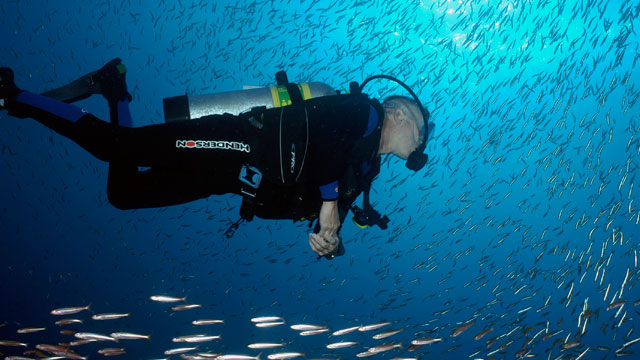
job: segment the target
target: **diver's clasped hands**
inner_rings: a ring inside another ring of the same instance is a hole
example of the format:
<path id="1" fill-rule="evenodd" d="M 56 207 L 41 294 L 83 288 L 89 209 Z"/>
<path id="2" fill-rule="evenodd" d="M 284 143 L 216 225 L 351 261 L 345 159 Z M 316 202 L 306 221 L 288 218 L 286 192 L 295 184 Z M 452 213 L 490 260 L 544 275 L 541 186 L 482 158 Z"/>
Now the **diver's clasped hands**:
<path id="1" fill-rule="evenodd" d="M 341 240 L 337 234 L 340 224 L 337 199 L 332 201 L 324 201 L 320 209 L 319 220 L 320 230 L 317 234 L 313 233 L 309 234 L 309 243 L 313 251 L 320 256 L 324 256 L 335 251 Z"/>
<path id="2" fill-rule="evenodd" d="M 333 253 L 338 246 L 341 239 L 337 236 L 333 236 L 332 238 L 327 238 L 323 237 L 318 234 L 311 233 L 309 236 L 309 242 L 312 250 L 320 256 L 324 256 Z"/>

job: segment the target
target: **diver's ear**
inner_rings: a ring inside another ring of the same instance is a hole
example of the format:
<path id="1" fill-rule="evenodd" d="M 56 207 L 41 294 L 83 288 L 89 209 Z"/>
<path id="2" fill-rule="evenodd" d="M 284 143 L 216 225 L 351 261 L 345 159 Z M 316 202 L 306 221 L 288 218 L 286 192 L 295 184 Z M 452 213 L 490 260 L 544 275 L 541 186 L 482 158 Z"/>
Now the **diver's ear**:
<path id="1" fill-rule="evenodd" d="M 395 108 L 392 112 L 395 123 L 398 125 L 402 124 L 405 121 L 406 117 L 403 110 L 399 108 Z"/>

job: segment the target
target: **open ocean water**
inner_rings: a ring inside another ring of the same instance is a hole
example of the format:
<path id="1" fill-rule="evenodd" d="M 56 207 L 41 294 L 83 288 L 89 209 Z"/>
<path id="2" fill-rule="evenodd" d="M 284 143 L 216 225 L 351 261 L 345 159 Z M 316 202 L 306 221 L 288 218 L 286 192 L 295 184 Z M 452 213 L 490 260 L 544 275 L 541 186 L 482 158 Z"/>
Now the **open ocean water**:
<path id="1" fill-rule="evenodd" d="M 19 341 L 27 346 L 0 346 L 3 356 L 22 355 L 37 359 L 36 345 L 66 343 L 76 339 L 60 330 L 106 334 L 124 332 L 150 335 L 150 339 L 97 342 L 73 347 L 75 353 L 97 359 L 102 348 L 125 348 L 121 359 L 160 359 L 166 350 L 186 345 L 172 342 L 173 337 L 195 334 L 221 335 L 221 339 L 199 343 L 197 352 L 267 356 L 279 352 L 302 352 L 310 359 L 353 359 L 361 352 L 375 359 L 408 358 L 431 359 L 587 359 L 640 358 L 639 224 L 640 106 L 639 1 L 633 1 L 311 1 L 73 1 L 3 0 L 0 4 L 0 65 L 14 68 L 17 86 L 38 93 L 61 86 L 119 56 L 126 66 L 134 126 L 164 122 L 161 98 L 183 94 L 204 94 L 241 89 L 243 85 L 271 86 L 277 70 L 286 70 L 292 82 L 320 81 L 340 90 L 375 73 L 389 74 L 409 84 L 428 108 L 436 127 L 427 149 L 431 161 L 415 175 L 396 159 L 388 158 L 372 189 L 373 204 L 392 219 L 388 230 L 357 228 L 348 217 L 341 233 L 347 254 L 332 260 L 318 260 L 308 245 L 306 223 L 258 220 L 242 225 L 230 241 L 222 233 L 238 218 L 239 196 L 214 196 L 188 204 L 164 208 L 121 211 L 108 204 L 106 193 L 107 164 L 94 158 L 72 142 L 30 119 L 17 119 L 0 112 L 0 341 Z M 91 310 L 67 316 L 83 322 L 57 327 L 52 309 L 87 305 Z M 364 90 L 376 98 L 406 93 L 395 84 L 377 79 Z M 150 301 L 152 295 L 187 297 L 185 302 L 203 307 L 172 312 L 172 304 Z M 109 119 L 106 101 L 97 95 L 79 104 L 102 119 Z M 285 325 L 258 329 L 249 319 L 259 316 L 282 316 Z M 330 331 L 305 337 L 289 327 L 295 324 L 318 324 Z M 330 335 L 341 328 L 390 322 L 377 330 Z M 102 313 L 131 313 L 122 319 L 97 321 L 90 316 Z M 246 345 L 261 342 L 284 343 L 281 348 L 253 350 Z M 224 324 L 193 326 L 195 319 L 224 319 Z M 328 350 L 326 344 L 357 340 L 356 346 Z M 410 342 L 429 338 L 434 342 L 415 349 Z M 21 334 L 16 330 L 34 327 L 46 330 Z M 373 335 L 403 329 L 381 340 Z"/>

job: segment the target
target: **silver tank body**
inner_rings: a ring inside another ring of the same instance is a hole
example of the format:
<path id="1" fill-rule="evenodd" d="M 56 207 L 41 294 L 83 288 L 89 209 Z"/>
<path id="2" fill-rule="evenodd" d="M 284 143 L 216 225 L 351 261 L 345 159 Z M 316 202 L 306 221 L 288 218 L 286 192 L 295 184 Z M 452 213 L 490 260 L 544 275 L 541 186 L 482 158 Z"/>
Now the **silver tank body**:
<path id="1" fill-rule="evenodd" d="M 189 118 L 194 119 L 209 115 L 228 113 L 235 115 L 245 112 L 254 107 L 263 106 L 270 108 L 275 107 L 274 100 L 271 87 L 262 87 L 243 90 L 202 95 L 188 96 Z M 336 91 L 328 85 L 320 82 L 311 82 L 306 84 L 308 84 L 311 98 L 324 96 L 335 95 Z"/>

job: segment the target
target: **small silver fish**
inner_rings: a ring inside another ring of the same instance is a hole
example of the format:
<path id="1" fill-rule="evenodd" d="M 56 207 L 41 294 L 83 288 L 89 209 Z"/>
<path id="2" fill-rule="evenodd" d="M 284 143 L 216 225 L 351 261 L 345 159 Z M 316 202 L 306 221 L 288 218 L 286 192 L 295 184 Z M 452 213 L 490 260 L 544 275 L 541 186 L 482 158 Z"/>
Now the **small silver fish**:
<path id="1" fill-rule="evenodd" d="M 75 337 L 81 339 L 89 340 L 104 341 L 112 341 L 117 342 L 117 339 L 113 338 L 114 337 L 94 333 L 84 332 L 79 332 L 74 334 Z"/>
<path id="2" fill-rule="evenodd" d="M 382 323 L 378 323 L 362 326 L 361 325 L 358 329 L 358 331 L 364 332 L 365 331 L 375 330 L 385 326 L 387 326 L 391 324 L 391 322 L 380 322 Z"/>
<path id="3" fill-rule="evenodd" d="M 284 343 L 255 343 L 247 345 L 248 348 L 255 349 L 266 349 L 271 348 L 280 347 L 284 346 Z"/>
<path id="4" fill-rule="evenodd" d="M 89 310 L 90 309 L 90 305 L 86 305 L 88 306 L 78 307 L 70 307 L 55 309 L 50 312 L 53 315 L 58 315 L 56 316 L 64 315 L 68 315 L 78 313 L 85 310 Z"/>
<path id="5" fill-rule="evenodd" d="M 191 351 L 197 350 L 198 349 L 198 345 L 194 347 L 176 348 L 167 350 L 165 351 L 164 352 L 165 355 L 171 355 L 185 353 Z"/>
<path id="6" fill-rule="evenodd" d="M 111 337 L 115 339 L 125 339 L 129 340 L 138 339 L 150 339 L 150 335 L 142 335 L 133 333 L 123 332 L 115 332 L 110 334 Z"/>
<path id="7" fill-rule="evenodd" d="M 221 336 L 217 335 L 189 335 L 185 336 L 182 336 L 173 338 L 172 341 L 175 342 L 185 342 L 190 343 L 203 342 L 207 342 L 213 340 L 217 340 L 221 338 Z"/>
<path id="8" fill-rule="evenodd" d="M 210 319 L 203 319 L 201 320 L 195 320 L 191 322 L 193 323 L 191 324 L 200 326 L 201 325 L 209 325 L 221 323 L 221 324 L 224 323 L 224 320 Z"/>
<path id="9" fill-rule="evenodd" d="M 341 342 L 333 343 L 326 345 L 326 348 L 331 349 L 339 349 L 354 346 L 360 343 L 357 341 L 344 341 L 346 342 Z"/>
<path id="10" fill-rule="evenodd" d="M 290 326 L 291 329 L 296 330 L 307 331 L 325 329 L 326 327 L 322 325 L 310 324 L 295 324 Z"/>
<path id="11" fill-rule="evenodd" d="M 258 327 L 263 328 L 276 326 L 285 324 L 281 321 L 277 321 L 275 322 L 260 322 L 255 324 L 257 328 Z"/>
<path id="12" fill-rule="evenodd" d="M 197 308 L 201 308 L 203 306 L 199 304 L 185 304 L 183 305 L 178 305 L 171 307 L 171 310 L 176 311 L 180 311 Z"/>
<path id="13" fill-rule="evenodd" d="M 275 316 L 265 316 L 261 317 L 256 317 L 251 319 L 251 322 L 257 323 L 262 322 L 267 322 L 284 321 L 283 318 Z"/>
<path id="14" fill-rule="evenodd" d="M 153 295 L 155 296 L 150 296 L 151 301 L 164 302 L 170 303 L 175 302 L 186 301 L 186 297 L 182 297 L 182 298 L 168 296 L 160 295 Z"/>
<path id="15" fill-rule="evenodd" d="M 22 328 L 17 330 L 17 333 L 23 334 L 28 333 L 32 333 L 46 330 L 46 328 L 42 327 L 40 328 Z"/>
<path id="16" fill-rule="evenodd" d="M 104 314 L 96 314 L 92 315 L 92 319 L 95 320 L 110 320 L 117 319 L 130 316 L 130 313 L 123 314 L 121 313 L 106 313 Z"/>
<path id="17" fill-rule="evenodd" d="M 307 356 L 303 353 L 295 352 L 287 352 L 283 353 L 278 353 L 267 355 L 268 359 L 273 360 L 281 360 L 290 359 L 298 357 L 303 357 Z"/>

